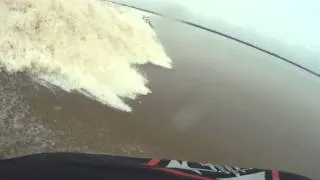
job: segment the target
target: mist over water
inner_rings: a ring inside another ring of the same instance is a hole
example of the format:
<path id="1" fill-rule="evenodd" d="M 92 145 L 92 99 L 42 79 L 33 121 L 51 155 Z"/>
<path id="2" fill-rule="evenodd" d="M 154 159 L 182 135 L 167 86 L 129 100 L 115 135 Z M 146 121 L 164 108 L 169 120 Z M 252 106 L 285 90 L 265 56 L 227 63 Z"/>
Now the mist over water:
<path id="1" fill-rule="evenodd" d="M 132 111 L 122 98 L 129 98 L 134 99 L 138 95 L 144 95 L 151 92 L 146 86 L 147 80 L 132 65 L 150 63 L 167 68 L 171 68 L 171 61 L 160 44 L 155 33 L 143 18 L 146 14 L 105 2 L 93 0 L 72 0 L 68 1 L 58 0 L 28 0 L 24 1 L 16 0 L 11 1 L 0 0 L 0 66 L 10 73 L 26 71 L 32 74 L 33 78 L 42 83 L 55 85 L 67 91 L 78 91 L 105 104 L 124 111 Z"/>
<path id="2" fill-rule="evenodd" d="M 27 81 L 19 75 L 8 75 L 5 73 L 0 73 L 1 78 L 0 79 L 0 159 L 4 157 L 9 157 L 25 155 L 27 154 L 40 152 L 47 151 L 54 146 L 53 137 L 53 133 L 46 127 L 41 123 L 39 118 L 34 116 L 30 114 L 30 106 L 26 103 L 21 91 L 25 91 L 24 86 L 30 86 L 29 82 Z"/>

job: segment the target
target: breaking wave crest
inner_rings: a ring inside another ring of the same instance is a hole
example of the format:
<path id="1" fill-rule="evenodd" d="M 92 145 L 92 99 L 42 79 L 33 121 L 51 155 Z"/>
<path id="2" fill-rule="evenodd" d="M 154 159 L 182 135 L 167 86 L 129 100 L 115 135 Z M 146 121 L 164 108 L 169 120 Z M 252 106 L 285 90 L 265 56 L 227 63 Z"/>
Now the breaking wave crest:
<path id="1" fill-rule="evenodd" d="M 147 80 L 132 65 L 150 63 L 167 68 L 171 68 L 171 61 L 158 41 L 155 33 L 149 25 L 142 18 L 145 14 L 128 8 L 119 6 L 106 2 L 94 0 L 0 0 L 0 66 L 8 72 L 28 71 L 37 79 L 58 86 L 67 91 L 76 90 L 103 103 L 124 111 L 132 111 L 122 98 L 129 98 L 133 99 L 138 95 L 147 95 L 150 91 L 146 86 Z"/>

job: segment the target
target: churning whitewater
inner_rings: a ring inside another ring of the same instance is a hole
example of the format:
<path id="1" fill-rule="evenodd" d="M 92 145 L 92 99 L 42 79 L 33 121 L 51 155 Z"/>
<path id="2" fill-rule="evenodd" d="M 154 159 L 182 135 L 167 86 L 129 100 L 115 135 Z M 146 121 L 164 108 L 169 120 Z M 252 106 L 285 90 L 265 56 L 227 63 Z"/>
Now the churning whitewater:
<path id="1" fill-rule="evenodd" d="M 25 71 L 32 75 L 37 80 L 57 86 L 67 91 L 78 91 L 105 104 L 124 111 L 132 111 L 122 98 L 129 98 L 133 99 L 138 95 L 146 95 L 151 91 L 146 87 L 147 79 L 136 70 L 133 65 L 150 63 L 167 68 L 171 68 L 171 60 L 166 54 L 155 33 L 152 29 L 143 19 L 146 14 L 110 3 L 96 0 L 0 0 L 0 65 L 2 69 L 10 73 Z"/>

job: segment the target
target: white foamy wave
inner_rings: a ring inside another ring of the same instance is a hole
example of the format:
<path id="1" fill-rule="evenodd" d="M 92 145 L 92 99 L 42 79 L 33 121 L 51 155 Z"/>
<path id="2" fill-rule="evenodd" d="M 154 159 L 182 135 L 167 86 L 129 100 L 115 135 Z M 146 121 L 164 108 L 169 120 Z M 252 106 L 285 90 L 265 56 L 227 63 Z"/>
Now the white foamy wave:
<path id="1" fill-rule="evenodd" d="M 7 72 L 27 71 L 32 72 L 37 78 L 60 87 L 67 91 L 77 90 L 106 104 L 125 111 L 131 111 L 130 107 L 123 102 L 122 98 L 134 98 L 138 95 L 145 95 L 151 91 L 146 87 L 147 80 L 132 66 L 136 64 L 143 64 L 150 63 L 167 68 L 171 68 L 171 61 L 158 41 L 156 35 L 152 29 L 142 18 L 145 14 L 123 7 L 117 6 L 110 3 L 92 0 L 0 0 L 0 64 Z"/>

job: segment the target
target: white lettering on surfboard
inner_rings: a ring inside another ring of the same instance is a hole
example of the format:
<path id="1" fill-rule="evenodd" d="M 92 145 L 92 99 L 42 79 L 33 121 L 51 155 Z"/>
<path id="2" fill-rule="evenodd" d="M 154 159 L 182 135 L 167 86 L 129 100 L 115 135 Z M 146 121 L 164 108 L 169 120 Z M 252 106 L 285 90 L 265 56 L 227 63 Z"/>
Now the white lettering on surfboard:
<path id="1" fill-rule="evenodd" d="M 241 173 L 245 173 L 252 168 L 246 168 L 248 169 L 236 167 L 226 166 L 215 165 L 210 163 L 202 163 L 198 164 L 197 163 L 198 167 L 192 167 L 192 164 L 191 164 L 186 161 L 170 160 L 167 166 L 167 168 L 181 169 L 184 170 L 191 171 L 200 175 L 203 175 L 204 172 L 219 173 L 225 174 L 228 175 L 232 175 L 236 176 L 236 177 L 241 175 Z"/>

